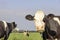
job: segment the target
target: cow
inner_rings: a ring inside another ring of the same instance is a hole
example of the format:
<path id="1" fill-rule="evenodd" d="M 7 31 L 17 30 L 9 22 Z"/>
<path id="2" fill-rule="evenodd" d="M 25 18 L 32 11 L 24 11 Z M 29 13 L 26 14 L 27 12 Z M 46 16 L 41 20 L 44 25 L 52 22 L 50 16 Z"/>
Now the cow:
<path id="1" fill-rule="evenodd" d="M 43 36 L 44 40 L 48 39 L 51 40 L 56 40 L 54 39 L 59 40 L 60 40 L 60 35 L 59 37 L 60 33 L 60 30 L 59 32 L 60 26 L 60 16 L 56 16 L 53 14 L 49 14 L 44 18 L 45 26 L 45 31 L 43 32 Z"/>
<path id="2" fill-rule="evenodd" d="M 48 40 L 46 39 L 51 40 L 59 40 L 60 38 L 59 34 L 60 36 L 60 30 L 59 32 L 60 26 L 60 16 L 56 16 L 53 14 L 51 14 L 45 15 L 43 11 L 37 11 L 35 15 L 35 16 L 30 15 L 30 14 L 25 17 L 26 19 L 31 21 L 34 20 L 37 31 L 41 32 L 42 30 L 43 40 Z"/>
<path id="3" fill-rule="evenodd" d="M 23 32 L 25 36 L 29 37 L 29 32 L 27 31 L 25 31 Z"/>
<path id="4" fill-rule="evenodd" d="M 25 16 L 26 19 L 32 21 L 36 22 L 35 23 L 35 26 L 37 31 L 44 31 L 45 27 L 45 23 L 44 23 L 43 19 L 45 16 L 44 12 L 39 10 L 39 12 L 38 10 L 35 14 L 35 16 L 33 16 L 29 14 Z"/>
<path id="5" fill-rule="evenodd" d="M 0 38 L 4 37 L 4 40 L 8 40 L 8 38 L 13 29 L 16 28 L 17 24 L 14 23 L 16 22 L 13 22 L 9 23 L 3 20 L 4 21 L 0 21 Z"/>

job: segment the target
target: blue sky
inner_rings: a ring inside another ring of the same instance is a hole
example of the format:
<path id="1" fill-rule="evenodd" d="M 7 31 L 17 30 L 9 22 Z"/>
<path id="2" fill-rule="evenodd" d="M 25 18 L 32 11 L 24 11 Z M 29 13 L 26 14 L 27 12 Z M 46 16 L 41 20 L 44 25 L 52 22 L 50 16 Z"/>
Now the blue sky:
<path id="1" fill-rule="evenodd" d="M 37 10 L 43 10 L 45 14 L 47 14 L 52 13 L 56 15 L 60 15 L 59 12 L 60 14 L 60 0 L 0 0 L 0 20 L 4 20 L 10 22 L 15 21 L 17 23 L 17 27 L 20 29 L 27 30 L 25 29 L 30 30 L 35 30 L 34 22 L 29 21 L 25 19 L 25 17 L 27 14 L 31 14 L 34 15 Z"/>

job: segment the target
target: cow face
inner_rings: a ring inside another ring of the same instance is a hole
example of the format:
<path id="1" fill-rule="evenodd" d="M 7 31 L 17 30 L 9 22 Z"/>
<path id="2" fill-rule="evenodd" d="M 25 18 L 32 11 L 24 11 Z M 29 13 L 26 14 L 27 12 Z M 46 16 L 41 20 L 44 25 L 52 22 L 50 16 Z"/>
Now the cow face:
<path id="1" fill-rule="evenodd" d="M 14 23 L 16 22 L 12 22 L 12 25 L 13 29 L 16 28 L 17 24 Z"/>
<path id="2" fill-rule="evenodd" d="M 37 32 L 38 31 L 44 31 L 45 29 L 45 23 L 43 21 L 45 14 L 44 15 L 43 11 L 37 11 L 35 14 L 34 19 L 36 20 L 34 20 Z"/>

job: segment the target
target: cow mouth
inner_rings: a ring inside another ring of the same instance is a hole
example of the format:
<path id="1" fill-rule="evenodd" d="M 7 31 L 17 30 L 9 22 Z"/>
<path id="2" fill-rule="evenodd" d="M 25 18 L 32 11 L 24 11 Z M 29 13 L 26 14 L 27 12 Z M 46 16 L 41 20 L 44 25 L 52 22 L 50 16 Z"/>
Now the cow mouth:
<path id="1" fill-rule="evenodd" d="M 41 33 L 45 31 L 45 28 L 44 27 L 38 28 L 40 27 L 36 27 L 37 32 L 41 32 Z"/>
<path id="2" fill-rule="evenodd" d="M 43 33 L 45 30 L 37 30 L 37 32 Z"/>

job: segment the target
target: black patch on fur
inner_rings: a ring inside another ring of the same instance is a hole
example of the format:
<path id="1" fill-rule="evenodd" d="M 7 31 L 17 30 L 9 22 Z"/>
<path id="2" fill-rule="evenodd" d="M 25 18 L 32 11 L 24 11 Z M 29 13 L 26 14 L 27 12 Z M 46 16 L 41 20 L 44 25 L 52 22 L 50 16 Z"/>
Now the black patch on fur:
<path id="1" fill-rule="evenodd" d="M 34 16 L 33 16 L 29 14 L 30 15 L 26 15 L 25 19 L 26 17 L 26 19 L 31 21 L 34 20 Z"/>

